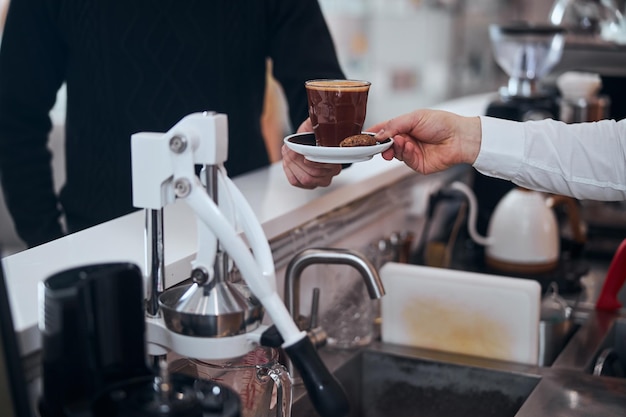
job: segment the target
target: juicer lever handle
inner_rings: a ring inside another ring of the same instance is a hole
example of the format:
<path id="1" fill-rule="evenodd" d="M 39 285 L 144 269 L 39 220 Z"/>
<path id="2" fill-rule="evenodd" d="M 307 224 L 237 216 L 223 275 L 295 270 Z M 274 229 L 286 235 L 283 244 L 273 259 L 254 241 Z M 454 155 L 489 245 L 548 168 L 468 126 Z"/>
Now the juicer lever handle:
<path id="1" fill-rule="evenodd" d="M 348 415 L 350 410 L 350 406 L 345 391 L 338 381 L 330 372 L 324 364 L 318 354 L 312 342 L 308 337 L 304 337 L 299 341 L 283 349 L 299 372 L 307 391 L 312 404 L 321 417 L 340 417 Z"/>

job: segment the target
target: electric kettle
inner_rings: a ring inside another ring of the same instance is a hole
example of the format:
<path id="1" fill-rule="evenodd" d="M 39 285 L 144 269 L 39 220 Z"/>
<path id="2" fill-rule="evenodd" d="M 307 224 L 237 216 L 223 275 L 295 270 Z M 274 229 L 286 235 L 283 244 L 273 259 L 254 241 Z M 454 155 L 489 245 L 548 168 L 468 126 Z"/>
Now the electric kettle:
<path id="1" fill-rule="evenodd" d="M 487 231 L 487 237 L 479 235 L 476 229 L 477 205 L 475 194 L 468 186 L 460 182 L 453 182 L 450 187 L 465 194 L 469 202 L 468 232 L 473 241 L 486 247 L 485 252 L 485 260 L 488 266 L 505 272 L 522 273 L 542 273 L 554 269 L 558 264 L 560 253 L 560 233 L 556 216 L 553 211 L 543 193 L 518 187 L 512 189 L 498 202 L 489 221 Z"/>

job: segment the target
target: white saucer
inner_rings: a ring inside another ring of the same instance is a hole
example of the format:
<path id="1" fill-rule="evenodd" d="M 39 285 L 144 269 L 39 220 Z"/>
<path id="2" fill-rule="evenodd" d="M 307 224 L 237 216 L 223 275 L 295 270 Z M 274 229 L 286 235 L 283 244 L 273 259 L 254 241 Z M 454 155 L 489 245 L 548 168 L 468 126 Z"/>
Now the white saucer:
<path id="1" fill-rule="evenodd" d="M 284 138 L 284 143 L 292 150 L 300 154 L 304 155 L 306 159 L 314 162 L 340 164 L 360 162 L 370 160 L 374 155 L 384 151 L 392 146 L 393 140 L 390 138 L 384 142 L 369 146 L 341 147 L 328 147 L 316 146 L 315 137 L 311 131 L 306 133 L 299 133 L 290 135 Z M 368 132 L 361 132 L 364 134 L 374 135 L 374 133 Z"/>

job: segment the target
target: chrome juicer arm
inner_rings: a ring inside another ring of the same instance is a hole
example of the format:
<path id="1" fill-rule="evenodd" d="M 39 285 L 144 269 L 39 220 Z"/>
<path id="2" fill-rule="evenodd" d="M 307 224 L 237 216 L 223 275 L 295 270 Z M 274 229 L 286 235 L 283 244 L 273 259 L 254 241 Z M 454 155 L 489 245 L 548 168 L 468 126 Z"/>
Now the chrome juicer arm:
<path id="1" fill-rule="evenodd" d="M 238 267 L 245 282 L 264 307 L 283 340 L 282 347 L 300 372 L 312 402 L 322 416 L 339 416 L 347 414 L 349 407 L 343 389 L 326 368 L 306 333 L 299 330 L 277 292 L 275 271 L 271 249 L 260 224 L 242 193 L 226 175 L 223 163 L 227 159 L 228 137 L 226 115 L 205 112 L 191 114 L 185 117 L 165 134 L 145 132 L 132 135 L 132 169 L 133 203 L 136 207 L 159 212 L 177 199 L 182 199 L 191 207 L 200 222 L 198 253 L 193 265 L 212 272 L 218 247 L 222 247 Z M 239 344 L 239 348 L 231 351 L 241 355 L 241 346 L 249 350 L 253 348 L 249 338 L 240 335 L 216 338 L 200 338 L 174 334 L 160 326 L 151 337 L 150 324 L 159 317 L 148 317 L 148 340 L 152 338 L 166 340 L 167 348 L 177 351 L 187 344 L 201 344 L 201 359 L 212 359 L 206 352 L 214 352 L 215 356 L 223 359 L 230 339 Z M 226 192 L 227 198 L 219 205 L 210 198 L 195 171 L 196 164 L 216 168 L 220 192 Z M 250 246 L 250 249 L 233 225 L 235 221 L 240 224 Z"/>

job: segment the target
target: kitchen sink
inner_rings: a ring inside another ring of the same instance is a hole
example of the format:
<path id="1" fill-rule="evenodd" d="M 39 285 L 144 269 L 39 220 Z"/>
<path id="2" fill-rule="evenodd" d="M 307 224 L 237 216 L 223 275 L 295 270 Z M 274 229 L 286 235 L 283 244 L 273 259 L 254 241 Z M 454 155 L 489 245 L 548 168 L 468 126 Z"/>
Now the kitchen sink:
<path id="1" fill-rule="evenodd" d="M 382 352 L 363 350 L 342 365 L 334 373 L 345 388 L 351 404 L 351 416 L 362 416 L 367 417 L 390 416 L 451 417 L 473 415 L 485 417 L 493 416 L 501 417 L 514 416 L 540 380 L 539 376 L 481 368 L 409 357 Z M 302 400 L 294 403 L 293 415 L 301 417 L 316 415 L 306 397 Z"/>
<path id="2" fill-rule="evenodd" d="M 391 416 L 448 417 L 463 416 L 534 417 L 538 416 L 603 417 L 623 416 L 626 409 L 626 380 L 620 373 L 626 374 L 626 309 L 606 311 L 596 309 L 594 295 L 606 274 L 606 269 L 595 266 L 585 282 L 587 288 L 583 294 L 573 294 L 566 299 L 574 308 L 572 328 L 550 363 L 532 365 L 389 343 L 377 339 L 367 346 L 352 350 L 320 348 L 320 355 L 329 368 L 346 390 L 351 406 L 350 416 Z M 302 386 L 294 388 L 293 417 L 318 417 Z M 604 369 L 598 369 L 598 362 L 605 363 Z M 620 300 L 626 295 L 626 286 Z"/>
<path id="3" fill-rule="evenodd" d="M 398 345 L 376 341 L 368 346 L 354 350 L 320 349 L 321 357 L 345 389 L 351 406 L 350 417 L 362 416 L 367 417 L 389 416 L 450 417 L 462 416 L 533 417 L 540 415 L 565 415 L 573 417 L 597 416 L 602 417 L 622 416 L 626 405 L 626 379 L 614 374 L 626 369 L 626 310 L 616 313 L 602 312 L 581 305 L 575 314 L 576 330 L 566 342 L 565 347 L 551 366 L 531 365 Z M 296 417 L 318 417 L 302 386 L 295 387 L 292 415 Z M 603 371 L 594 376 L 594 370 L 600 358 L 608 362 Z M 612 349 L 612 355 L 606 355 L 607 349 Z"/>

